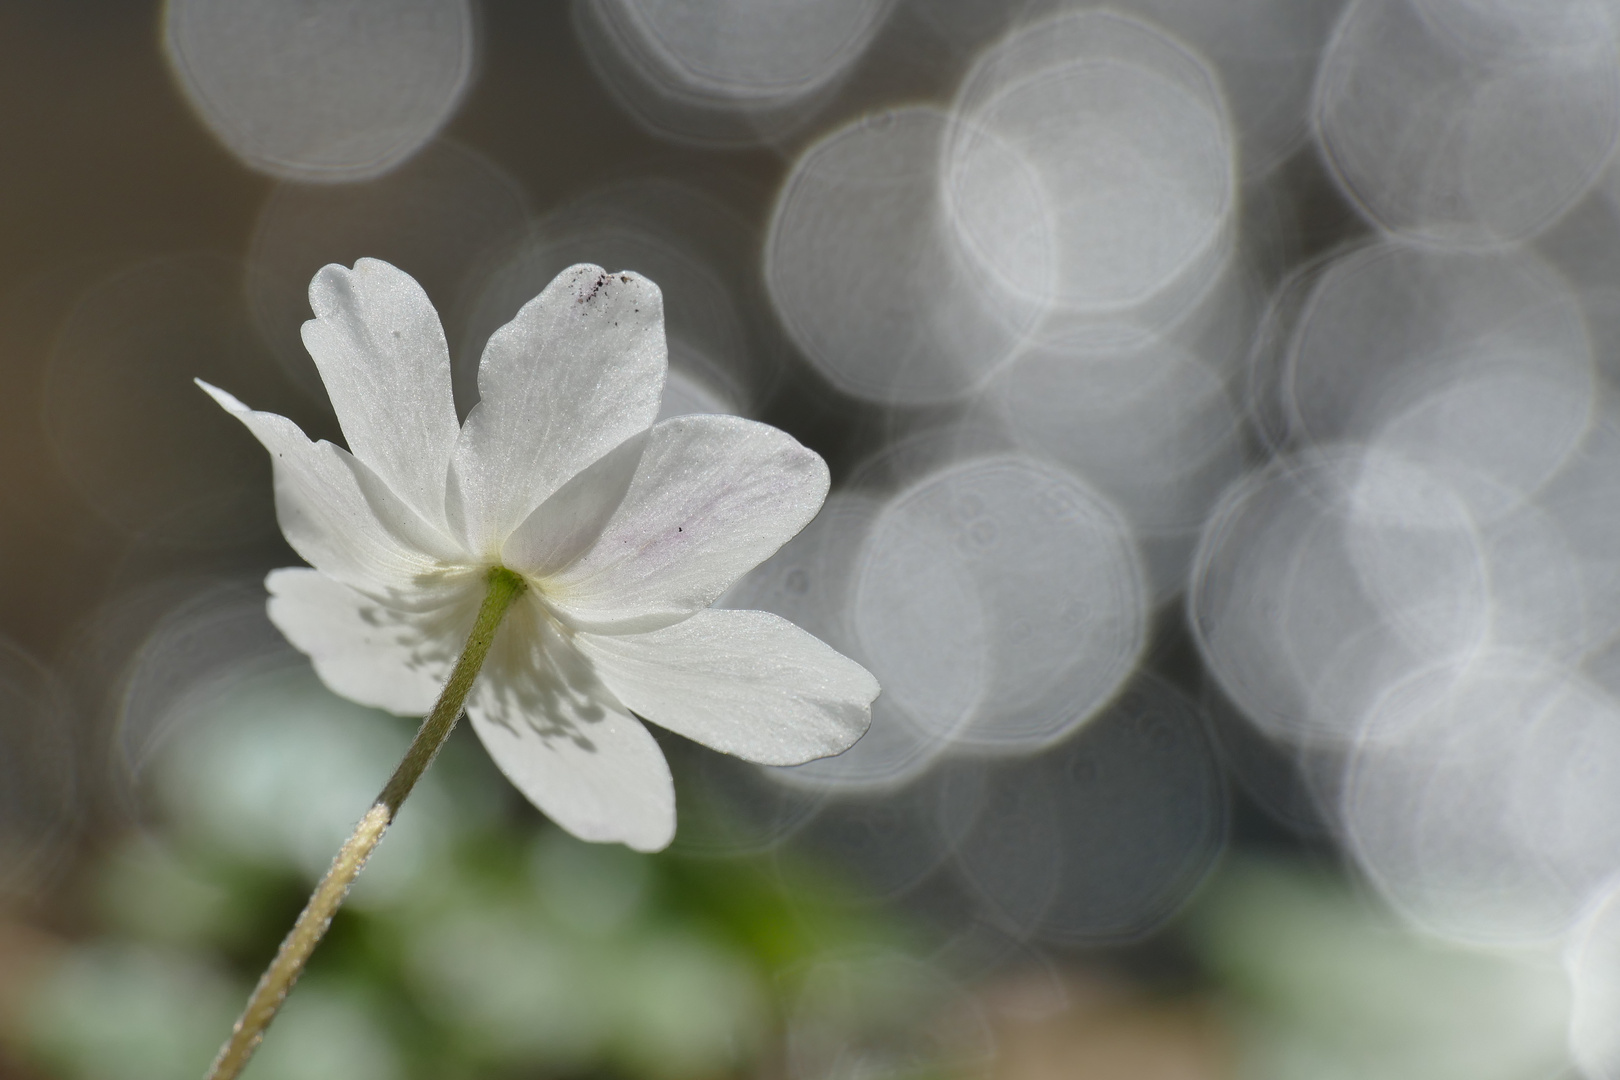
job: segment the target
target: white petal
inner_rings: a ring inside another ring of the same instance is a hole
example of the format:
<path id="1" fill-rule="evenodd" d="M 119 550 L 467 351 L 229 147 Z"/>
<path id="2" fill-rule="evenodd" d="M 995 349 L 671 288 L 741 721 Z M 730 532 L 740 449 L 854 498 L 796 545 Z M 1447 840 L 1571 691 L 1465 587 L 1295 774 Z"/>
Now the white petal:
<path id="1" fill-rule="evenodd" d="M 673 783 L 663 754 L 649 732 L 599 683 L 589 665 L 549 623 L 531 594 L 515 606 L 502 626 L 467 708 L 474 727 L 500 770 L 538 808 L 574 835 L 589 841 L 621 842 L 641 852 L 665 848 L 674 835 L 675 815 Z"/>
<path id="2" fill-rule="evenodd" d="M 278 520 L 290 545 L 312 565 L 334 579 L 405 608 L 427 596 L 446 567 L 461 560 L 458 552 L 370 471 L 347 452 L 327 442 L 312 443 L 292 421 L 273 413 L 252 410 L 231 395 L 199 380 L 197 384 L 247 427 L 272 455 Z"/>
<path id="3" fill-rule="evenodd" d="M 366 705 L 402 715 L 423 715 L 432 707 L 473 624 L 481 594 L 476 587 L 467 588 L 461 601 L 431 615 L 404 613 L 388 608 L 312 569 L 292 568 L 273 571 L 266 579 L 269 618 L 294 646 L 310 657 L 320 678 L 334 693 Z"/>
<path id="4" fill-rule="evenodd" d="M 603 683 L 626 706 L 652 722 L 712 748 L 763 764 L 790 765 L 843 752 L 866 731 L 879 684 L 864 668 L 779 616 L 757 611 L 710 610 L 646 635 L 610 636 L 580 633 L 576 639 L 581 652 L 593 661 Z"/>
<path id="5" fill-rule="evenodd" d="M 501 554 L 502 566 L 541 578 L 573 562 L 595 543 L 622 501 L 636 473 L 647 442 L 648 431 L 634 435 L 569 480 L 559 490 L 532 512 L 504 543 Z"/>
<path id="6" fill-rule="evenodd" d="M 360 258 L 352 271 L 338 264 L 326 265 L 310 282 L 309 299 L 316 318 L 302 324 L 302 339 L 317 364 L 351 452 L 431 523 L 442 526 L 447 467 L 460 432 L 453 401 L 448 350 L 439 319 L 428 297 L 414 279 L 386 262 Z"/>
<path id="7" fill-rule="evenodd" d="M 652 429 L 636 475 L 615 514 L 590 552 L 544 582 L 549 603 L 574 625 L 585 630 L 620 633 L 641 632 L 668 625 L 711 605 L 735 580 L 776 551 L 816 515 L 828 490 L 828 469 L 820 457 L 777 428 L 735 417 L 697 414 L 663 421 Z"/>
<path id="8" fill-rule="evenodd" d="M 480 403 L 469 414 L 453 458 L 447 514 L 472 551 L 494 559 L 509 534 L 567 481 L 635 433 L 650 427 L 656 416 L 667 364 L 661 293 L 653 283 L 632 272 L 609 274 L 592 265 L 579 265 L 563 272 L 489 339 L 479 370 Z"/>

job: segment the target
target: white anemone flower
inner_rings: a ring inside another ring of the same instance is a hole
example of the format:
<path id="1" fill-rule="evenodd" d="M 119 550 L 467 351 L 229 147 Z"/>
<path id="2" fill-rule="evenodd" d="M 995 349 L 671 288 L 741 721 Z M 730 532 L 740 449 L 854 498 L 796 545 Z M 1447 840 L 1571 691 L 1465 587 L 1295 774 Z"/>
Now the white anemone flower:
<path id="1" fill-rule="evenodd" d="M 290 546 L 314 568 L 276 569 L 267 579 L 270 618 L 337 694 L 402 715 L 422 715 L 432 706 L 473 626 L 492 568 L 505 567 L 528 585 L 504 619 L 465 710 L 498 767 L 536 806 L 577 837 L 651 851 L 668 845 L 675 829 L 674 788 L 664 756 L 638 716 L 717 750 L 771 766 L 792 764 L 844 751 L 866 730 L 878 685 L 865 669 L 787 621 L 764 612 L 710 609 L 722 592 L 798 532 L 820 510 L 830 482 L 823 459 L 777 428 L 727 415 L 682 416 L 655 424 L 667 367 L 661 293 L 645 277 L 581 264 L 565 271 L 488 340 L 477 377 L 481 400 L 458 425 L 446 341 L 431 301 L 412 278 L 385 262 L 363 258 L 352 269 L 330 264 L 313 278 L 303 340 L 319 368 L 349 448 L 309 440 L 291 420 L 247 407 L 217 387 L 203 387 L 252 431 L 273 456 L 278 519 Z"/>

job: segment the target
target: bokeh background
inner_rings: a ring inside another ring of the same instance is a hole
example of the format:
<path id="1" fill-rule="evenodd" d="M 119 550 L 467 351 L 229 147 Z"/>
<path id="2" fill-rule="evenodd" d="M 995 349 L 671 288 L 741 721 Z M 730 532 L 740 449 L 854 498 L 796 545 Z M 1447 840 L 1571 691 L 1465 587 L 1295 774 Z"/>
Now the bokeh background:
<path id="1" fill-rule="evenodd" d="M 1499 1080 L 1620 1075 L 1620 237 L 1620 4 L 1610 0 L 1120 0 L 1109 8 L 1042 0 L 106 0 L 0 0 L 0 1077 L 141 1080 L 200 1074 L 308 889 L 407 743 L 412 725 L 334 698 L 265 620 L 263 574 L 298 561 L 276 532 L 263 450 L 191 385 L 200 376 L 325 438 L 340 436 L 297 331 L 319 266 L 380 256 L 417 277 L 442 312 L 465 414 L 483 341 L 559 270 L 581 260 L 643 272 L 665 289 L 672 366 L 664 413 L 731 411 L 782 426 L 829 459 L 835 488 L 821 517 L 721 602 L 782 613 L 870 666 L 884 686 L 869 735 L 843 756 L 791 769 L 758 768 L 661 735 L 678 777 L 680 834 L 660 856 L 574 842 L 521 801 L 462 731 L 408 805 L 247 1075 L 273 1078 L 1173 1078 Z"/>

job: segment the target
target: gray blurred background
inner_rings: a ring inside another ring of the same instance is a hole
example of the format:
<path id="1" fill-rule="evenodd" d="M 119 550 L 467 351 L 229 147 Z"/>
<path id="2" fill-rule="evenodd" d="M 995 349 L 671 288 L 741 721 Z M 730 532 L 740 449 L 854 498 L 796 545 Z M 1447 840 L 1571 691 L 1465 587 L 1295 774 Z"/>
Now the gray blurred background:
<path id="1" fill-rule="evenodd" d="M 264 452 L 191 384 L 199 376 L 334 441 L 338 428 L 299 336 L 309 279 L 324 263 L 383 257 L 420 280 L 443 317 L 464 416 L 484 340 L 566 265 L 641 271 L 664 288 L 672 366 L 663 413 L 732 412 L 779 425 L 828 458 L 835 486 L 822 516 L 720 602 L 781 613 L 864 662 L 884 684 L 869 735 L 843 756 L 789 769 L 758 768 L 660 734 L 676 771 L 681 831 L 655 858 L 578 843 L 550 826 L 459 735 L 407 809 L 248 1075 L 291 1078 L 724 1077 L 1620 1078 L 1620 343 L 1620 5 L 1610 0 L 1122 0 L 1109 8 L 1044 0 L 172 0 L 168 4 L 0 2 L 0 1078 L 198 1076 L 305 894 L 410 737 L 410 725 L 333 697 L 264 618 L 263 574 L 298 561 L 276 531 Z"/>

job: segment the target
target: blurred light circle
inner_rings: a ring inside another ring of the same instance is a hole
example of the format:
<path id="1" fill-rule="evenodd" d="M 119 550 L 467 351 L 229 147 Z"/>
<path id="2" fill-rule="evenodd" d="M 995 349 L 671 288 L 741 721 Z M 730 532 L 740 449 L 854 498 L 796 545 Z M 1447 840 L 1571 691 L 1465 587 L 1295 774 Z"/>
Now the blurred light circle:
<path id="1" fill-rule="evenodd" d="M 965 250 L 1021 296 L 1085 317 L 1121 312 L 1145 304 L 1180 279 L 1193 282 L 1177 302 L 1182 307 L 1202 291 L 1225 256 L 1224 243 L 1235 201 L 1234 153 L 1220 92 L 1206 65 L 1177 42 L 1147 24 L 1109 11 L 1070 12 L 1021 27 L 985 52 L 966 76 L 956 98 L 959 122 L 947 151 L 946 180 L 951 216 Z M 1051 254 L 1034 259 L 1043 246 Z"/>
<path id="2" fill-rule="evenodd" d="M 1342 822 L 1353 856 L 1397 908 L 1429 931 L 1454 940 L 1498 945 L 1554 940 L 1569 931 L 1603 882 L 1620 868 L 1620 705 L 1585 679 L 1531 655 L 1491 653 L 1460 664 L 1440 664 L 1392 687 L 1366 716 L 1343 795 Z"/>
<path id="3" fill-rule="evenodd" d="M 1194 703 L 1163 680 L 1144 674 L 1115 703 L 1068 740 L 1033 757 L 978 763 L 945 771 L 941 809 L 947 832 L 955 837 L 955 864 L 998 923 L 1013 933 L 1063 943 L 1116 944 L 1148 935 L 1178 910 L 1214 866 L 1226 837 L 1226 797 L 1220 769 L 1203 719 Z"/>
<path id="4" fill-rule="evenodd" d="M 1466 653 L 1487 643 L 1491 629 L 1492 595 L 1484 541 L 1462 501 L 1438 478 L 1396 456 L 1352 447 L 1330 447 L 1280 459 L 1232 487 L 1211 516 L 1201 538 L 1188 591 L 1189 623 L 1205 662 L 1229 699 L 1267 735 L 1295 742 L 1346 742 L 1356 732 L 1362 711 L 1392 683 L 1440 657 Z"/>
<path id="5" fill-rule="evenodd" d="M 314 273 L 331 262 L 351 266 L 361 257 L 377 257 L 393 264 L 419 281 L 440 313 L 456 367 L 470 366 L 454 352 L 463 341 L 456 302 L 486 261 L 520 235 L 529 220 L 526 199 L 519 184 L 481 154 L 441 140 L 389 175 L 368 183 L 340 186 L 278 185 L 260 209 L 249 253 L 246 292 L 255 323 L 291 378 L 325 408 L 329 399 L 299 334 L 303 322 L 311 317 L 307 291 Z M 477 353 L 470 365 L 476 371 Z"/>
<path id="6" fill-rule="evenodd" d="M 834 491 L 816 518 L 796 537 L 739 582 L 718 603 L 723 607 L 768 611 L 786 618 L 859 661 L 865 661 L 851 623 L 854 583 L 866 538 L 883 502 L 875 495 L 858 491 Z M 871 725 L 865 735 L 842 754 L 788 767 L 759 767 L 760 774 L 772 781 L 806 790 L 850 793 L 887 791 L 899 788 L 922 773 L 946 748 L 947 742 L 918 724 L 887 694 L 873 703 Z"/>
<path id="7" fill-rule="evenodd" d="M 1480 367 L 1411 400 L 1392 412 L 1374 437 L 1378 445 L 1444 476 L 1481 519 L 1488 522 L 1512 511 L 1556 474 L 1576 450 L 1591 421 L 1593 388 L 1589 372 L 1559 368 L 1556 361 L 1544 364 L 1538 355 L 1480 356 Z"/>
<path id="8" fill-rule="evenodd" d="M 1620 532 L 1620 402 L 1608 391 L 1597 398 L 1594 420 L 1577 449 L 1558 472 L 1539 491 L 1533 506 L 1545 514 L 1569 552 L 1565 569 L 1579 575 L 1578 589 L 1585 616 L 1585 645 L 1613 639 L 1620 631 L 1620 549 L 1613 541 Z M 1610 689 L 1620 692 L 1620 683 Z"/>
<path id="9" fill-rule="evenodd" d="M 1496 254 L 1451 253 L 1397 241 L 1381 241 L 1347 252 L 1323 269 L 1315 281 L 1292 338 L 1285 392 L 1300 436 L 1318 442 L 1370 431 L 1395 408 L 1410 400 L 1413 388 L 1427 388 L 1500 355 L 1541 355 L 1579 371 L 1590 367 L 1590 348 L 1578 302 L 1560 276 L 1531 254 L 1512 252 Z"/>
<path id="10" fill-rule="evenodd" d="M 994 750 L 1030 749 L 1062 739 L 1109 701 L 1135 667 L 1146 639 L 1147 590 L 1132 531 L 1117 509 L 1076 477 L 1032 459 L 1006 456 L 974 459 L 945 468 L 898 494 L 884 507 L 863 550 L 853 609 L 859 651 L 896 705 L 928 730 L 959 748 Z"/>
<path id="11" fill-rule="evenodd" d="M 178 581 L 166 583 L 167 588 L 144 590 L 120 598 L 124 612 L 110 613 L 109 624 L 119 617 L 150 619 L 152 623 L 123 666 L 116 685 L 116 747 L 122 764 L 131 778 L 140 777 L 176 734 L 176 724 L 193 696 L 216 693 L 243 675 L 266 665 L 285 666 L 294 653 L 268 619 L 263 586 L 259 581 Z"/>
<path id="12" fill-rule="evenodd" d="M 223 581 L 217 576 L 199 572 L 172 576 L 141 576 L 132 584 L 117 579 L 130 576 L 127 563 L 105 596 L 73 626 L 65 652 L 64 676 L 102 745 L 98 749 L 108 758 L 106 779 L 114 782 L 115 794 L 128 809 L 134 807 L 128 785 L 145 761 L 147 750 L 160 744 L 165 730 L 159 725 L 129 724 L 125 693 L 133 669 L 131 661 L 145 646 L 166 617 L 201 597 L 227 595 L 232 589 L 245 590 L 244 583 Z M 138 729 L 129 735 L 124 729 L 131 727 Z M 263 609 L 261 590 L 259 608 Z"/>
<path id="13" fill-rule="evenodd" d="M 1579 554 L 1559 520 L 1538 505 L 1528 504 L 1502 519 L 1488 523 L 1481 532 L 1490 596 L 1489 642 L 1495 648 L 1524 650 L 1572 661 L 1601 641 L 1617 616 L 1612 589 L 1607 596 L 1594 590 L 1593 570 Z"/>
<path id="14" fill-rule="evenodd" d="M 1263 172 L 1279 163 L 1309 137 L 1309 96 L 1322 49 L 1344 0 L 1318 0 L 1306 4 L 1290 0 L 1225 0 L 1221 3 L 1189 3 L 1184 0 L 1128 0 L 1120 6 L 1156 23 L 1193 46 L 1217 68 L 1241 149 L 1242 169 L 1248 176 Z"/>
<path id="15" fill-rule="evenodd" d="M 1484 521 L 1508 511 L 1552 476 L 1578 445 L 1590 418 L 1594 371 L 1581 303 L 1560 275 L 1528 253 L 1451 253 L 1388 241 L 1352 251 L 1322 270 L 1300 315 L 1279 385 L 1292 432 L 1305 441 L 1374 440 L 1446 476 Z"/>
<path id="16" fill-rule="evenodd" d="M 1527 238 L 1549 227 L 1597 180 L 1620 135 L 1620 64 L 1612 12 L 1593 0 L 1543 0 L 1514 4 L 1468 0 L 1357 0 L 1346 9 L 1323 58 L 1315 93 L 1316 131 L 1327 159 L 1347 194 L 1380 226 L 1445 243 L 1475 245 Z"/>
<path id="17" fill-rule="evenodd" d="M 939 156 L 952 124 L 949 114 L 921 105 L 861 118 L 825 136 L 800 156 L 777 199 L 766 244 L 764 271 L 771 298 L 790 335 L 811 363 L 840 389 L 873 401 L 910 405 L 942 402 L 965 396 L 1020 344 L 1041 309 L 1002 290 L 957 255 L 939 197 Z M 1014 167 L 1006 179 L 1022 197 L 1007 204 L 1016 209 L 1033 205 L 1033 178 Z M 1037 229 L 1032 242 L 1045 243 Z"/>
<path id="18" fill-rule="evenodd" d="M 1090 482 L 1126 514 L 1141 543 L 1156 597 L 1161 600 L 1181 591 L 1199 528 L 1219 496 L 1246 463 L 1239 417 L 1218 371 L 1172 341 L 1154 338 L 1131 350 L 1073 352 L 1046 346 L 1029 348 L 998 372 L 989 387 L 1010 434 L 1027 451 L 1054 461 Z"/>
<path id="19" fill-rule="evenodd" d="M 739 0 L 701 5 L 684 0 L 609 0 L 599 6 L 599 15 L 611 19 L 668 66 L 663 68 L 675 88 L 742 99 L 800 91 L 819 82 L 851 58 L 888 8 L 885 0 Z"/>
<path id="20" fill-rule="evenodd" d="M 166 0 L 164 37 L 167 58 L 191 105 L 219 140 L 249 167 L 283 179 L 330 182 L 364 180 L 386 173 L 423 147 L 455 113 L 474 68 L 474 17 L 468 0 L 304 0 L 296 4 L 234 0 Z"/>
<path id="21" fill-rule="evenodd" d="M 1595 35 L 1613 34 L 1618 28 L 1614 21 L 1614 8 L 1610 0 L 1425 0 L 1415 8 L 1434 32 L 1483 55 L 1569 47 L 1591 47 Z"/>
<path id="22" fill-rule="evenodd" d="M 771 611 L 841 649 L 847 649 L 851 642 L 849 615 L 854 574 L 858 567 L 861 548 L 880 509 L 882 499 L 868 492 L 844 489 L 832 492 L 817 516 L 800 533 L 731 588 L 718 603 L 721 607 Z"/>
<path id="23" fill-rule="evenodd" d="M 688 0 L 589 0 L 574 4 L 575 23 L 582 46 L 601 83 L 637 121 L 658 135 L 697 144 L 734 145 L 760 141 L 800 126 L 856 62 L 879 31 L 893 0 L 723 0 L 713 4 Z"/>

